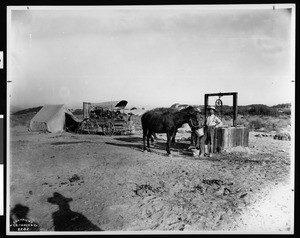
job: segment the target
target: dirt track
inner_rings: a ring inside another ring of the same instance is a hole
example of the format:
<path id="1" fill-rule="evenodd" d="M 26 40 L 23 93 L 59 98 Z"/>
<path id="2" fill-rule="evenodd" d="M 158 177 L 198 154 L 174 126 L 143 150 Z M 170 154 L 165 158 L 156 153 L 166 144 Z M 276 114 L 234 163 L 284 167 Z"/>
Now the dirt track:
<path id="1" fill-rule="evenodd" d="M 154 144 L 153 152 L 142 152 L 142 144 L 141 135 L 108 137 L 96 135 L 85 135 L 68 133 L 56 134 L 49 134 L 28 132 L 26 127 L 13 127 L 11 131 L 10 174 L 10 207 L 13 208 L 15 204 L 20 203 L 30 208 L 28 218 L 39 223 L 41 230 L 50 231 L 57 229 L 53 224 L 53 213 L 58 210 L 58 206 L 47 202 L 55 191 L 72 200 L 69 204 L 72 211 L 82 214 L 94 225 L 105 231 L 142 231 L 146 230 L 165 231 L 217 231 L 266 232 L 291 232 L 293 225 L 290 219 L 293 190 L 290 179 L 290 141 L 279 141 L 269 137 L 254 137 L 257 133 L 251 132 L 249 150 L 237 148 L 231 152 L 217 155 L 212 158 L 200 159 L 193 157 L 191 151 L 186 150 L 188 142 L 183 140 L 173 146 L 171 157 L 166 156 L 164 137 Z M 62 217 L 65 211 L 59 211 Z M 178 134 L 177 139 L 184 135 Z M 90 229 L 89 224 L 84 229 Z"/>

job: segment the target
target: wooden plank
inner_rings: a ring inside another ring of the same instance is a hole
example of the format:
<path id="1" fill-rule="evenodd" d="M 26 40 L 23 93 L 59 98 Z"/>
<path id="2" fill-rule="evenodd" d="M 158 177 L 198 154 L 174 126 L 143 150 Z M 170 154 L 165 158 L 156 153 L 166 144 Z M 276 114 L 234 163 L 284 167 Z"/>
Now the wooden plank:
<path id="1" fill-rule="evenodd" d="M 230 132 L 231 132 L 230 136 L 231 142 L 231 148 L 234 147 L 235 147 L 235 136 L 236 132 L 235 134 L 235 129 L 236 128 L 232 127 Z"/>
<path id="2" fill-rule="evenodd" d="M 249 145 L 249 128 L 245 128 L 244 133 L 244 144 L 243 145 L 244 147 L 248 147 Z"/>
<path id="3" fill-rule="evenodd" d="M 222 128 L 216 128 L 217 136 L 216 152 L 221 152 L 222 148 Z"/>
<path id="4" fill-rule="evenodd" d="M 235 147 L 239 145 L 240 139 L 240 132 L 239 128 L 235 128 L 235 146 L 234 144 Z"/>
<path id="5" fill-rule="evenodd" d="M 217 143 L 217 128 L 214 128 L 214 144 L 213 153 L 216 153 Z"/>
<path id="6" fill-rule="evenodd" d="M 215 128 L 214 131 L 214 144 L 213 153 L 216 153 L 217 143 L 218 139 L 217 141 L 217 135 L 218 137 L 217 132 L 217 128 Z"/>
<path id="7" fill-rule="evenodd" d="M 219 138 L 218 132 L 219 132 L 218 128 L 215 128 L 215 138 L 214 149 L 214 153 L 218 151 L 217 149 L 218 147 L 219 140 L 218 136 Z"/>
<path id="8" fill-rule="evenodd" d="M 222 149 L 225 150 L 229 148 L 229 137 L 228 128 L 222 128 Z"/>
<path id="9" fill-rule="evenodd" d="M 235 127 L 233 129 L 233 136 L 232 134 L 233 140 L 233 147 L 236 147 L 237 145 L 237 131 Z"/>
<path id="10" fill-rule="evenodd" d="M 228 130 L 228 147 L 231 148 L 233 147 L 232 138 L 232 127 L 229 127 Z"/>
<path id="11" fill-rule="evenodd" d="M 243 146 L 243 140 L 244 128 L 240 128 L 240 146 Z"/>
<path id="12" fill-rule="evenodd" d="M 236 129 L 236 146 L 241 146 L 242 144 L 242 128 L 238 127 Z"/>
<path id="13" fill-rule="evenodd" d="M 244 138 L 245 133 L 245 129 L 247 128 L 243 127 L 240 129 L 242 129 L 241 140 L 241 146 L 244 146 L 245 140 L 245 136 Z"/>
<path id="14" fill-rule="evenodd" d="M 223 129 L 221 128 L 219 128 L 219 139 L 220 137 L 219 142 L 219 152 L 222 152 L 224 147 L 223 146 Z"/>
<path id="15" fill-rule="evenodd" d="M 236 92 L 230 92 L 226 93 L 215 93 L 205 94 L 206 97 L 206 95 L 209 96 L 225 96 L 234 95 L 238 93 Z"/>

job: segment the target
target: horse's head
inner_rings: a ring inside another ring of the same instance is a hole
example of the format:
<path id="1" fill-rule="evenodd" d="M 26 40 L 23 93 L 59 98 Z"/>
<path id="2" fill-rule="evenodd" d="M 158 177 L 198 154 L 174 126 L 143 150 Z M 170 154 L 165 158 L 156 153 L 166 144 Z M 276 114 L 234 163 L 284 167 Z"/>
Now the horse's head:
<path id="1" fill-rule="evenodd" d="M 190 106 L 188 107 L 187 107 L 181 110 L 181 112 L 182 112 L 187 115 L 187 116 L 191 122 L 192 123 L 196 125 L 200 125 L 200 126 L 204 124 L 204 119 L 205 119 L 204 117 L 199 110 L 198 110 L 194 107 Z"/>
<path id="2" fill-rule="evenodd" d="M 197 114 L 190 117 L 188 123 L 191 128 L 197 129 L 202 127 L 205 123 L 204 124 L 205 120 L 204 114 L 203 116 L 200 111 L 198 111 L 195 113 Z"/>
<path id="3" fill-rule="evenodd" d="M 185 108 L 180 111 L 183 112 L 188 115 L 192 117 L 192 116 L 196 116 L 197 112 L 198 112 L 194 107 L 190 106 L 189 106 Z"/>

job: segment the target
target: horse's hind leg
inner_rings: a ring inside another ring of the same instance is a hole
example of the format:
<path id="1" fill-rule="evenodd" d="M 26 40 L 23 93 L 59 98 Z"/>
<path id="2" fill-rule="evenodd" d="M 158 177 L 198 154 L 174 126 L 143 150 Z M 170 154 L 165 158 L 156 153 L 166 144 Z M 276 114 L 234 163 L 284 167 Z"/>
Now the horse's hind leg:
<path id="1" fill-rule="evenodd" d="M 150 140 L 152 133 L 151 131 L 148 131 L 147 136 L 147 150 L 150 151 Z"/>
<path id="2" fill-rule="evenodd" d="M 143 128 L 143 149 L 145 152 L 146 148 L 146 143 L 147 129 Z"/>
<path id="3" fill-rule="evenodd" d="M 177 129 L 172 136 L 171 142 L 174 146 L 175 143 L 175 140 L 177 131 Z"/>
<path id="4" fill-rule="evenodd" d="M 143 148 L 144 152 L 146 149 L 145 140 L 146 140 L 146 136 L 147 135 L 143 134 Z"/>

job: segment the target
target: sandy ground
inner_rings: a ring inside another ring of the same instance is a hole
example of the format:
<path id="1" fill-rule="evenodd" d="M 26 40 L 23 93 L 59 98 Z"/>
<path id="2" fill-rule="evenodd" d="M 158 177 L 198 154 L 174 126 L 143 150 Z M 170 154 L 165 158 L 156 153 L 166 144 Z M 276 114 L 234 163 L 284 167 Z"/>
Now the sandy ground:
<path id="1" fill-rule="evenodd" d="M 42 231 L 52 231 L 61 229 L 55 221 L 60 219 L 75 230 L 73 220 L 65 214 L 79 214 L 86 219 L 84 230 L 92 230 L 96 227 L 104 231 L 173 231 L 177 232 L 194 231 L 201 231 L 265 233 L 292 233 L 294 228 L 292 219 L 294 188 L 290 177 L 291 163 L 290 154 L 291 142 L 275 140 L 271 137 L 256 137 L 257 132 L 250 132 L 249 148 L 236 148 L 228 153 L 218 154 L 211 158 L 200 159 L 193 157 L 192 152 L 186 149 L 190 143 L 185 140 L 190 134 L 178 134 L 176 138 L 178 142 L 171 148 L 172 156 L 166 156 L 164 135 L 152 145 L 152 152 L 142 152 L 142 134 L 123 136 L 107 136 L 66 133 L 44 133 L 28 132 L 26 127 L 18 126 L 11 129 L 10 146 L 10 209 L 19 204 L 29 207 L 28 218 L 38 223 Z M 66 208 L 49 202 L 49 198 L 54 197 L 54 192 L 73 200 L 66 203 L 70 206 Z"/>

